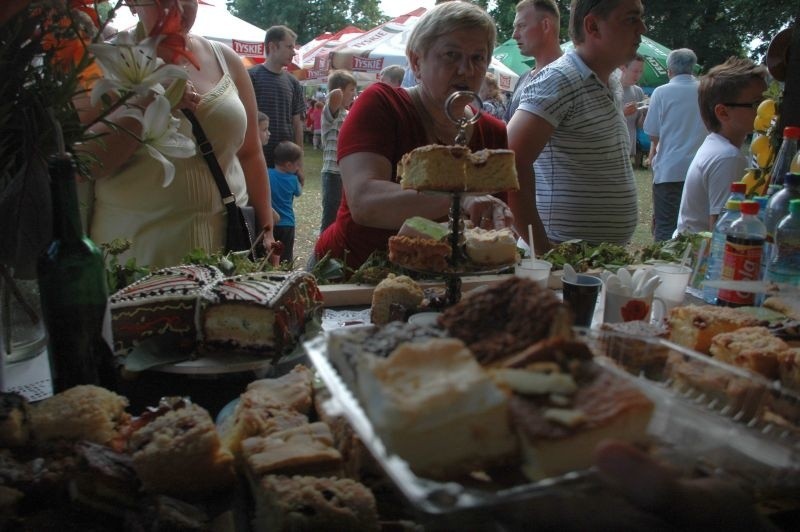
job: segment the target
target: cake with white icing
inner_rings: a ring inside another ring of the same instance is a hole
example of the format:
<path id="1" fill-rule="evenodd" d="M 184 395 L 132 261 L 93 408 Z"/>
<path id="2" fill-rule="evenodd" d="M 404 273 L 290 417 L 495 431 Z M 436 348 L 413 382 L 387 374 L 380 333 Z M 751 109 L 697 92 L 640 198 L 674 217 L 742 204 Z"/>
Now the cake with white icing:
<path id="1" fill-rule="evenodd" d="M 199 294 L 212 284 L 224 278 L 222 272 L 213 266 L 203 265 L 180 265 L 159 270 L 113 294 L 109 300 L 114 353 L 122 355 L 126 354 L 137 345 L 150 338 L 161 336 L 176 342 L 179 348 L 192 349 L 197 341 L 196 313 Z"/>
<path id="2" fill-rule="evenodd" d="M 316 316 L 320 319 L 323 307 L 322 296 L 312 275 L 305 272 L 261 272 L 237 276 L 220 280 L 201 294 L 199 321 L 203 349 L 207 351 L 232 351 L 280 356 L 294 347 L 308 320 Z"/>

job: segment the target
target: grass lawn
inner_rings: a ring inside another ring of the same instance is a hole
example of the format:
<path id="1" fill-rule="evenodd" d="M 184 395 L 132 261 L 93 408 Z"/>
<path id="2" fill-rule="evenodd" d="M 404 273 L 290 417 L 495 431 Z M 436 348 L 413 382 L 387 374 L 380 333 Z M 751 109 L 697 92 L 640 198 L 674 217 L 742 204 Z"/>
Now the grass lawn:
<path id="1" fill-rule="evenodd" d="M 294 254 L 296 258 L 296 267 L 304 267 L 313 250 L 318 233 L 321 216 L 321 183 L 320 176 L 322 161 L 322 151 L 314 149 L 310 144 L 305 144 L 304 168 L 306 181 L 302 196 L 295 200 L 296 234 Z M 639 248 L 652 242 L 652 237 L 650 232 L 652 213 L 652 175 L 649 169 L 634 171 L 638 191 L 639 221 L 630 248 Z"/>

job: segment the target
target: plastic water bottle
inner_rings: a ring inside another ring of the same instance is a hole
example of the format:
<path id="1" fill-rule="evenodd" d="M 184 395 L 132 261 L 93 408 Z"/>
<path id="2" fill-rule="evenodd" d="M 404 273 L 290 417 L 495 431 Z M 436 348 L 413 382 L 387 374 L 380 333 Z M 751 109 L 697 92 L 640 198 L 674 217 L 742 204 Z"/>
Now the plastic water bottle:
<path id="1" fill-rule="evenodd" d="M 726 201 L 726 205 L 722 209 L 720 213 L 719 218 L 721 218 L 727 211 L 727 201 L 734 200 L 739 201 L 743 201 L 747 199 L 746 197 L 747 185 L 743 182 L 735 182 L 731 183 L 730 190 L 730 194 Z"/>
<path id="2" fill-rule="evenodd" d="M 800 139 L 800 127 L 786 126 L 783 132 L 783 140 L 775 158 L 771 171 L 771 178 L 770 183 L 775 185 L 782 186 L 784 182 L 785 175 L 790 172 L 791 165 L 798 151 L 798 139 Z"/>
<path id="3" fill-rule="evenodd" d="M 728 200 L 725 213 L 720 216 L 716 224 L 712 233 L 708 263 L 706 271 L 705 280 L 719 280 L 721 277 L 722 266 L 727 233 L 732 223 L 740 217 L 740 201 L 736 200 Z M 703 298 L 707 303 L 716 304 L 718 290 L 715 288 L 703 288 Z"/>
<path id="4" fill-rule="evenodd" d="M 769 200 L 764 222 L 767 229 L 767 238 L 768 242 L 773 242 L 776 228 L 778 224 L 789 212 L 789 204 L 791 200 L 800 198 L 800 174 L 795 174 L 789 173 L 784 177 L 782 190 L 774 194 Z"/>
<path id="5" fill-rule="evenodd" d="M 761 264 L 764 244 L 766 237 L 766 226 L 758 218 L 758 203 L 751 201 L 745 201 L 740 203 L 741 216 L 732 223 L 727 233 L 724 251 L 721 280 L 761 280 Z M 720 289 L 718 293 L 717 304 L 727 306 L 751 306 L 756 302 L 755 294 L 726 289 Z"/>
<path id="6" fill-rule="evenodd" d="M 775 282 L 800 285 L 800 199 L 794 199 L 790 201 L 789 214 L 781 220 L 775 233 L 775 252 L 769 264 L 767 272 L 767 280 Z"/>

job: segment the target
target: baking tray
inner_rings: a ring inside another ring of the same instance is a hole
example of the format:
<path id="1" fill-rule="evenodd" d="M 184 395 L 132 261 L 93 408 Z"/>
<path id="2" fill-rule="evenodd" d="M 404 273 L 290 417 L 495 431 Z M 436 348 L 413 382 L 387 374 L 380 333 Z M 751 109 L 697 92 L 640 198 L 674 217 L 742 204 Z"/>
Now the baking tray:
<path id="1" fill-rule="evenodd" d="M 659 340 L 650 340 L 600 331 L 576 329 L 576 334 L 587 342 L 596 354 L 595 362 L 606 370 L 635 384 L 653 401 L 655 406 L 648 433 L 654 444 L 654 451 L 685 472 L 695 472 L 733 478 L 760 493 L 800 488 L 800 458 L 797 440 L 785 433 L 770 429 L 725 409 L 719 402 L 708 404 L 690 392 L 673 388 L 669 380 L 648 378 L 641 372 L 630 371 L 608 356 L 629 342 L 638 347 L 676 349 L 683 356 L 681 349 Z M 563 490 L 593 489 L 599 482 L 593 469 L 581 470 L 535 482 L 520 481 L 506 485 L 495 483 L 486 488 L 454 481 L 445 482 L 418 477 L 405 461 L 388 450 L 374 430 L 370 420 L 356 396 L 330 361 L 329 347 L 344 344 L 335 336 L 361 335 L 368 326 L 324 332 L 304 344 L 307 354 L 333 397 L 324 406 L 331 414 L 340 413 L 346 417 L 365 446 L 411 504 L 421 511 L 431 514 L 444 514 L 555 494 Z M 751 379 L 754 375 L 721 365 L 714 366 L 736 377 Z M 770 386 L 761 393 L 772 394 L 776 391 L 774 383 L 764 382 Z M 753 396 L 750 401 L 765 402 L 766 398 Z M 697 364 L 716 362 L 696 358 Z"/>

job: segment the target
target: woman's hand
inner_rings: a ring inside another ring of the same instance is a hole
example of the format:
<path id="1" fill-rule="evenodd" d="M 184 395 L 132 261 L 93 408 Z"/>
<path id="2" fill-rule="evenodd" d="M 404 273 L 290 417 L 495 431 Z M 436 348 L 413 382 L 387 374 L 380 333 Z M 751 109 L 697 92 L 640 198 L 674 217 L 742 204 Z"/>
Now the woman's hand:
<path id="1" fill-rule="evenodd" d="M 197 91 L 192 81 L 188 80 L 185 85 L 183 96 L 176 107 L 180 109 L 187 109 L 193 112 L 197 109 L 202 98 L 202 97 Z"/>
<path id="2" fill-rule="evenodd" d="M 480 227 L 487 230 L 496 229 L 500 229 L 513 226 L 514 218 L 511 209 L 503 202 L 494 196 L 487 195 L 483 196 L 468 196 L 462 199 L 462 208 L 476 227 Z"/>
<path id="3" fill-rule="evenodd" d="M 272 229 L 265 227 L 262 233 L 260 242 L 263 246 L 270 264 L 277 267 L 280 263 L 280 258 L 283 251 L 283 243 L 275 240 L 273 234 Z"/>

